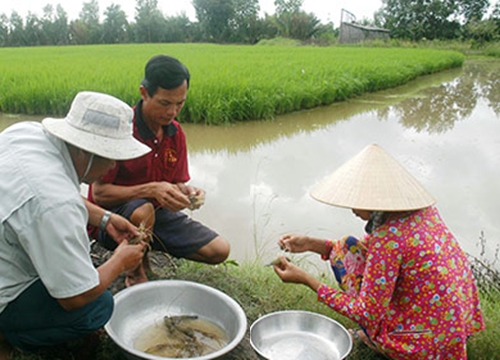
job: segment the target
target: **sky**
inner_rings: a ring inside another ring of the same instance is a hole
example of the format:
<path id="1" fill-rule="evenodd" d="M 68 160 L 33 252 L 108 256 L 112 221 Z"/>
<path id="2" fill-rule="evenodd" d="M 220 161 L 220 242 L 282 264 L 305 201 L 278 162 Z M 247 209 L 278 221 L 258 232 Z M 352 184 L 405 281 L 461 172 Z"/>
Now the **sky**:
<path id="1" fill-rule="evenodd" d="M 340 24 L 341 14 L 341 9 L 344 9 L 355 15 L 357 20 L 361 20 L 365 18 L 373 19 L 373 13 L 379 9 L 382 5 L 382 0 L 303 0 L 302 9 L 309 13 L 313 13 L 322 23 L 333 22 L 336 27 Z M 10 16 L 13 11 L 17 11 L 24 19 L 29 11 L 39 16 L 43 14 L 42 10 L 45 5 L 52 4 L 55 8 L 59 3 L 67 13 L 70 20 L 78 18 L 83 3 L 91 0 L 4 0 L 0 6 L 0 12 Z M 167 16 L 173 16 L 180 15 L 183 11 L 192 21 L 196 20 L 195 11 L 191 0 L 158 0 L 160 10 Z M 127 14 L 129 20 L 134 20 L 136 0 L 98 0 L 101 16 L 106 8 L 112 4 L 119 4 Z M 274 0 L 259 0 L 259 4 L 261 9 L 261 14 L 267 13 L 274 14 Z"/>

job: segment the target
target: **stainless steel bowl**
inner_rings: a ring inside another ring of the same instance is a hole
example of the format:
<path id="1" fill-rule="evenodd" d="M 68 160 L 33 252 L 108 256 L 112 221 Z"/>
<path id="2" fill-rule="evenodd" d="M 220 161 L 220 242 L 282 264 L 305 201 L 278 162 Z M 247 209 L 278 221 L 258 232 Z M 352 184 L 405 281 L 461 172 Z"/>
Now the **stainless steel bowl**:
<path id="1" fill-rule="evenodd" d="M 340 323 L 326 316 L 311 312 L 303 311 L 281 311 L 268 314 L 255 321 L 250 328 L 250 343 L 260 359 L 281 360 L 332 360 L 343 359 L 352 351 L 352 340 L 347 330 Z"/>
<path id="2" fill-rule="evenodd" d="M 114 296 L 115 308 L 110 321 L 105 325 L 105 329 L 109 336 L 123 351 L 128 360 L 164 360 L 168 358 L 153 355 L 134 349 L 134 342 L 143 331 L 157 321 L 161 321 L 165 315 L 195 315 L 219 325 L 226 332 L 229 341 L 225 347 L 208 355 L 192 358 L 198 360 L 216 359 L 229 352 L 239 344 L 245 335 L 247 325 L 247 321 L 244 311 L 236 301 L 223 292 L 208 286 L 194 282 L 174 280 L 159 280 L 136 285 L 119 292 Z"/>

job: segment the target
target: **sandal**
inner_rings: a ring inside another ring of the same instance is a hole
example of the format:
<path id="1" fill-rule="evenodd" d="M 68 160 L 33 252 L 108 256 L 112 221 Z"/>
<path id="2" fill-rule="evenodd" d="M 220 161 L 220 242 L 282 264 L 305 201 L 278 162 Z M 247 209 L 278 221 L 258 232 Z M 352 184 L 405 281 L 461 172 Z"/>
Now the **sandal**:
<path id="1" fill-rule="evenodd" d="M 382 353 L 381 352 L 377 347 L 369 338 L 365 332 L 361 329 L 349 329 L 348 331 L 351 336 L 353 343 L 356 342 L 361 342 L 367 346 L 371 349 L 378 353 Z"/>

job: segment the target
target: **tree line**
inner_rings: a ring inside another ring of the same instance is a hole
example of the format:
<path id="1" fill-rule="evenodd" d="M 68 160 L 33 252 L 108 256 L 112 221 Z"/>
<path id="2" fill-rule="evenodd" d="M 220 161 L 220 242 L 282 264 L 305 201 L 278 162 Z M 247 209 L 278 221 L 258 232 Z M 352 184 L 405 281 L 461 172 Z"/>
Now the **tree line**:
<path id="1" fill-rule="evenodd" d="M 260 9 L 258 0 L 192 0 L 196 15 L 196 21 L 192 21 L 183 13 L 176 16 L 165 16 L 158 7 L 158 0 L 136 0 L 134 21 L 128 21 L 126 14 L 119 4 L 112 3 L 103 12 L 102 22 L 98 0 L 91 0 L 83 4 L 78 18 L 70 21 L 66 12 L 61 5 L 55 6 L 48 4 L 43 7 L 41 17 L 31 12 L 23 19 L 15 10 L 9 15 L 0 14 L 0 47 L 27 46 L 139 43 L 198 42 L 253 44 L 263 39 L 270 39 L 278 36 L 319 43 L 333 43 L 338 32 L 333 23 L 324 24 L 313 14 L 302 10 L 303 0 L 274 0 L 275 14 L 259 16 Z M 486 16 L 491 7 L 489 0 L 382 0 L 383 6 L 374 15 L 373 19 L 362 19 L 361 23 L 388 29 L 391 33 L 391 37 L 418 41 L 424 39 L 474 39 L 480 41 L 494 41 L 500 39 L 500 1 L 495 4 L 490 14 Z"/>
<path id="2" fill-rule="evenodd" d="M 500 1 L 497 0 L 495 4 L 490 4 L 489 0 L 382 0 L 383 6 L 374 16 L 375 22 L 379 25 L 391 31 L 391 37 L 416 41 L 427 39 L 431 40 L 438 39 L 446 39 L 475 40 L 480 42 L 500 40 Z M 488 17 L 487 14 L 489 10 L 492 10 Z"/>
<path id="3" fill-rule="evenodd" d="M 157 0 L 136 0 L 134 20 L 129 22 L 125 13 L 119 4 L 112 4 L 104 10 L 102 23 L 100 19 L 100 8 L 97 0 L 91 0 L 83 3 L 78 19 L 69 21 L 66 11 L 59 4 L 55 7 L 49 4 L 43 7 L 43 13 L 41 17 L 29 12 L 24 20 L 17 12 L 13 11 L 9 17 L 5 14 L 0 14 L 0 46 L 76 45 L 87 44 L 148 43 L 179 42 L 204 42 L 253 44 L 262 39 L 268 39 L 280 36 L 306 40 L 328 33 L 333 36 L 333 24 L 321 24 L 314 14 L 301 10 L 302 0 L 275 0 L 276 14 L 259 17 L 260 8 L 257 0 L 193 0 L 197 21 L 191 21 L 184 13 L 176 16 L 165 16 L 159 8 Z"/>

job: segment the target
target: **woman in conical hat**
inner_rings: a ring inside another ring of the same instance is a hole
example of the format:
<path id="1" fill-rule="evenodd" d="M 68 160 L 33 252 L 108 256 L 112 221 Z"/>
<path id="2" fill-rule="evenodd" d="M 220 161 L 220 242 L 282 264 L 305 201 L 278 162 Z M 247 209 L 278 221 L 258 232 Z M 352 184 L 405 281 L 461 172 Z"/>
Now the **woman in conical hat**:
<path id="1" fill-rule="evenodd" d="M 360 239 L 350 236 L 337 240 L 331 240 L 291 234 L 281 237 L 278 243 L 281 248 L 296 253 L 310 251 L 320 254 L 323 259 L 330 262 L 340 289 L 329 287 L 290 262 L 284 256 L 274 269 L 283 282 L 304 284 L 317 293 L 318 299 L 339 313 L 348 317 L 360 325 L 361 329 L 350 331 L 354 338 L 359 338 L 372 348 L 392 359 L 467 359 L 466 342 L 470 335 L 484 329 L 484 321 L 480 307 L 478 293 L 467 257 L 433 205 L 435 200 L 412 175 L 379 146 L 371 144 L 312 189 L 311 196 L 320 202 L 351 209 L 354 214 L 367 222 L 365 228 L 366 234 Z"/>

